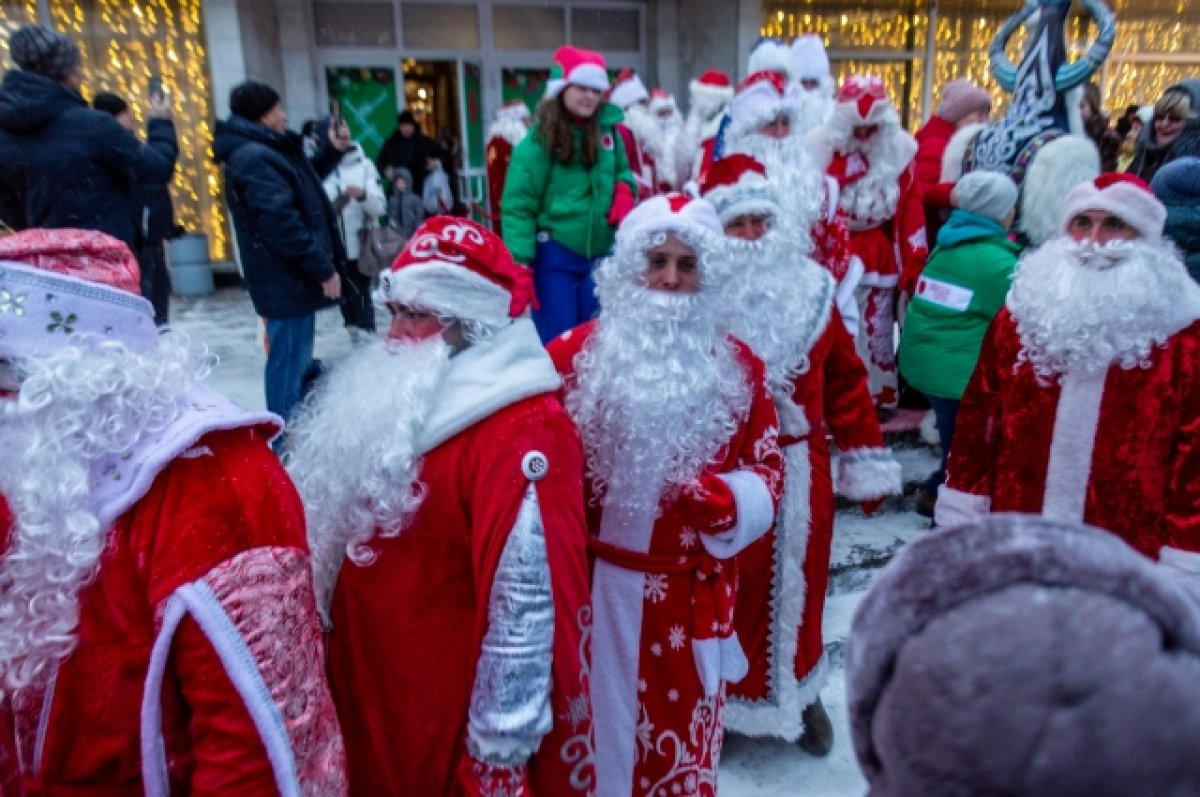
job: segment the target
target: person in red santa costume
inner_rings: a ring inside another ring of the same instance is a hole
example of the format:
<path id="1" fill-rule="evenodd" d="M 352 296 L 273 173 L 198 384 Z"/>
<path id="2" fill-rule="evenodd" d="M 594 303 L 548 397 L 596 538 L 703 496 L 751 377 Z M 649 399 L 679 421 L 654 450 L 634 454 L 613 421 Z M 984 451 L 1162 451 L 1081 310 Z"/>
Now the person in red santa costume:
<path id="1" fill-rule="evenodd" d="M 940 526 L 958 524 L 990 512 L 1040 513 L 1054 519 L 1088 523 L 1110 531 L 1147 556 L 1156 557 L 1163 546 L 1200 551 L 1200 317 L 1200 288 L 1191 280 L 1174 247 L 1162 238 L 1166 210 L 1141 180 L 1126 174 L 1106 174 L 1076 187 L 1068 195 L 1058 237 L 1022 258 L 1005 306 L 992 325 L 961 405 L 949 459 L 947 483 L 939 492 L 935 519 Z"/>
<path id="2" fill-rule="evenodd" d="M 648 110 L 650 95 L 640 77 L 631 69 L 624 69 L 619 72 L 608 99 L 625 114 L 625 119 L 614 128 L 622 138 L 638 190 L 638 201 L 648 198 L 656 193 L 658 182 L 655 159 L 645 147 L 643 140 L 646 135 L 654 136 L 657 130 L 652 125 Z"/>
<path id="3" fill-rule="evenodd" d="M 808 140 L 822 169 L 836 179 L 841 189 L 839 202 L 850 226 L 850 249 L 866 269 L 857 292 L 861 320 L 857 340 L 859 353 L 867 367 L 869 387 L 877 408 L 888 412 L 897 408 L 898 380 L 895 358 L 895 326 L 897 315 L 897 288 L 910 297 L 927 255 L 923 200 L 913 163 L 918 145 L 902 127 L 880 78 L 852 75 L 840 87 L 836 104 L 827 124 L 809 133 Z"/>
<path id="4" fill-rule="evenodd" d="M 526 312 L 534 292 L 529 270 L 516 265 L 500 239 L 469 220 L 439 216 L 425 222 L 381 280 L 379 294 L 394 316 L 386 339 L 350 356 L 326 379 L 295 425 L 289 466 L 307 508 L 319 605 L 328 607 L 331 686 L 345 730 L 351 795 L 476 796 L 503 794 L 586 795 L 594 785 L 587 643 L 591 632 L 583 506 L 583 461 L 579 437 L 556 395 L 562 383 Z"/>
<path id="5" fill-rule="evenodd" d="M 504 185 L 513 150 L 528 132 L 530 112 L 523 100 L 514 100 L 507 103 L 497 111 L 496 118 L 488 130 L 485 150 L 491 221 L 493 231 L 498 235 L 502 235 L 501 224 L 501 201 L 504 189 Z"/>
<path id="6" fill-rule="evenodd" d="M 850 256 L 849 235 L 845 215 L 838 207 L 838 184 L 812 159 L 805 138 L 795 134 L 798 89 L 776 70 L 751 73 L 740 85 L 707 162 L 734 153 L 748 154 L 765 166 L 782 208 L 784 220 L 797 237 L 797 245 L 834 276 L 836 283 L 836 303 L 844 324 L 852 336 L 857 332 L 859 315 L 855 292 L 863 273 L 861 262 Z"/>
<path id="7" fill-rule="evenodd" d="M 734 95 L 734 88 L 729 76 L 720 70 L 710 69 L 689 82 L 688 111 L 683 128 L 677 138 L 675 152 L 677 173 L 681 180 L 698 179 L 703 163 L 704 153 L 712 146 L 708 143 L 714 139 L 719 129 L 724 114 Z"/>
<path id="8" fill-rule="evenodd" d="M 593 600 L 595 609 L 592 692 L 596 731 L 597 797 L 715 796 L 723 728 L 724 684 L 742 678 L 748 666 L 732 622 L 738 579 L 736 555 L 771 527 L 783 484 L 784 460 L 777 441 L 778 421 L 760 360 L 725 331 L 726 285 L 734 268 L 724 253 L 720 220 L 708 202 L 673 193 L 643 202 L 621 223 L 613 255 L 596 271 L 602 310 L 600 317 L 555 339 L 547 348 L 565 379 L 565 405 L 581 431 L 586 458 Z"/>
<path id="9" fill-rule="evenodd" d="M 275 415 L 245 412 L 203 383 L 213 359 L 179 332 L 157 332 L 151 304 L 138 295 L 138 263 L 124 244 L 99 232 L 33 229 L 0 240 L 0 543 L 0 785 L 0 793 L 31 795 L 345 795 L 346 785 L 342 741 L 328 687 L 300 500 L 268 444 L 283 424 Z"/>
<path id="10" fill-rule="evenodd" d="M 865 370 L 834 305 L 835 281 L 829 273 L 803 254 L 794 227 L 785 222 L 780 204 L 763 166 L 749 156 L 737 154 L 716 161 L 700 187 L 722 220 L 739 274 L 730 287 L 728 306 L 734 310 L 732 332 L 763 359 L 780 420 L 780 443 L 787 458 L 787 476 L 779 514 L 773 531 L 738 555 L 741 572 L 757 574 L 742 580 L 734 618 L 751 665 L 747 677 L 728 689 L 726 727 L 739 733 L 798 741 L 807 752 L 825 756 L 832 746 L 832 726 L 818 696 L 828 674 L 822 634 L 822 617 L 828 581 L 835 508 L 829 437 L 839 446 L 837 492 L 874 510 L 879 499 L 902 492 L 901 472 L 884 443 L 867 386 Z"/>

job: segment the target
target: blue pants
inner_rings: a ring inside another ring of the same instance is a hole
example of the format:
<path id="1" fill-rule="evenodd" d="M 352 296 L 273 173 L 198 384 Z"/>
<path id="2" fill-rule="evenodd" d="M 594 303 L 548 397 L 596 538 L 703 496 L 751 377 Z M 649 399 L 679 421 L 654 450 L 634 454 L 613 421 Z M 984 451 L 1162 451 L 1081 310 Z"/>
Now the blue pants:
<path id="1" fill-rule="evenodd" d="M 315 312 L 300 316 L 281 319 L 267 319 L 266 328 L 269 351 L 265 371 L 265 388 L 267 409 L 289 422 L 304 393 L 306 375 L 312 366 L 315 340 Z"/>
<path id="2" fill-rule="evenodd" d="M 532 311 L 532 319 L 543 343 L 548 342 L 564 332 L 595 317 L 599 309 L 592 272 L 597 260 L 584 257 L 551 240 L 539 241 L 532 267 L 536 293 L 541 309 Z"/>
<path id="3" fill-rule="evenodd" d="M 937 495 L 938 489 L 945 480 L 948 457 L 951 447 L 960 403 L 959 399 L 949 399 L 926 395 L 935 415 L 936 426 L 942 451 L 941 467 L 930 476 L 925 487 L 926 492 L 933 496 Z"/>

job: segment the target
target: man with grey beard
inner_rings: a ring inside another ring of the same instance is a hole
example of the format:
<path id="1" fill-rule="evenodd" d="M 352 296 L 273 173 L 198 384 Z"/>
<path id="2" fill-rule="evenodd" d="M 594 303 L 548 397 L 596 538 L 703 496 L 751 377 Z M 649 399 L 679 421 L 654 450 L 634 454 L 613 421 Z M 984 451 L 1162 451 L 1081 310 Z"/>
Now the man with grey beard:
<path id="1" fill-rule="evenodd" d="M 762 362 L 727 333 L 725 287 L 736 266 L 725 256 L 720 221 L 709 202 L 669 193 L 643 202 L 620 224 L 614 252 L 596 271 L 597 292 L 603 309 L 599 318 L 553 340 L 547 348 L 564 378 L 565 403 L 582 436 L 586 461 L 594 610 L 592 699 L 596 727 L 597 797 L 711 797 L 715 792 L 723 729 L 724 686 L 745 676 L 747 663 L 732 622 L 739 574 L 735 555 L 768 531 L 774 519 L 783 480 L 783 459 L 777 442 L 778 419 L 767 390 Z"/>
<path id="2" fill-rule="evenodd" d="M 993 322 L 961 404 L 944 485 L 935 508 L 937 525 L 954 525 L 990 512 L 1040 513 L 1052 519 L 1085 522 L 1112 532 L 1149 557 L 1156 557 L 1163 546 L 1200 550 L 1200 306 L 1200 288 L 1192 281 L 1173 246 L 1161 238 L 1167 212 L 1145 183 L 1131 175 L 1109 173 L 1075 187 L 1067 198 L 1059 236 L 1022 258 L 1005 307 Z"/>
<path id="3" fill-rule="evenodd" d="M 716 161 L 700 187 L 724 223 L 731 258 L 740 270 L 727 293 L 733 332 L 764 360 L 771 392 L 780 416 L 780 442 L 788 461 L 787 481 L 779 515 L 771 533 L 739 555 L 739 564 L 746 572 L 770 573 L 772 578 L 745 579 L 739 589 L 736 622 L 752 666 L 747 677 L 728 689 L 727 727 L 743 734 L 796 740 L 805 751 L 821 757 L 832 749 L 832 726 L 819 698 L 827 673 L 821 627 L 833 537 L 834 497 L 829 435 L 840 448 L 836 490 L 871 510 L 882 498 L 901 492 L 900 468 L 885 446 L 866 383 L 866 373 L 834 304 L 834 278 L 805 255 L 801 237 L 785 217 L 762 165 L 749 156 L 737 154 Z"/>

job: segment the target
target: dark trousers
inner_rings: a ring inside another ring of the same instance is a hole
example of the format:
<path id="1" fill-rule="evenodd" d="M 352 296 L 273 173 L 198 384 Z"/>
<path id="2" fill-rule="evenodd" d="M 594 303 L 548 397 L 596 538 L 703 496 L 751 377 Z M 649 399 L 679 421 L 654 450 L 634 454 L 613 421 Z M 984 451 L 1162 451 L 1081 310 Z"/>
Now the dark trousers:
<path id="1" fill-rule="evenodd" d="M 154 309 L 155 321 L 156 325 L 163 326 L 167 324 L 169 319 L 169 300 L 171 288 L 165 253 L 165 242 L 161 240 L 151 240 L 143 243 L 140 249 L 139 266 L 141 272 L 140 286 L 143 297 L 150 301 Z"/>
<path id="2" fill-rule="evenodd" d="M 353 259 L 342 273 L 343 295 L 340 307 L 346 327 L 355 327 L 374 333 L 376 329 L 375 313 L 371 295 L 371 279 L 361 274 L 358 269 L 358 261 Z"/>
<path id="3" fill-rule="evenodd" d="M 936 497 L 938 489 L 945 481 L 947 464 L 953 438 L 960 401 L 956 399 L 949 399 L 926 395 L 935 415 L 936 426 L 942 451 L 941 467 L 930 476 L 925 487 L 926 492 Z"/>
<path id="4" fill-rule="evenodd" d="M 543 343 L 595 317 L 599 309 L 592 274 L 596 260 L 587 258 L 551 240 L 538 242 L 532 267 L 536 293 L 541 308 L 532 311 L 531 316 Z"/>

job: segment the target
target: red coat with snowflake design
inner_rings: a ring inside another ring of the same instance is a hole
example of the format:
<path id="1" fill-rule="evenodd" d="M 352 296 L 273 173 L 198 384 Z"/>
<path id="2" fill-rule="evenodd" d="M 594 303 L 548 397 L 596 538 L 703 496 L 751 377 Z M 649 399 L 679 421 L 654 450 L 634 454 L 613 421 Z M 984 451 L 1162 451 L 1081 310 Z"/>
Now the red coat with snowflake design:
<path id="1" fill-rule="evenodd" d="M 723 682 L 709 695 L 699 673 L 697 643 L 711 632 L 707 625 L 696 635 L 694 629 L 711 621 L 725 634 L 730 631 L 738 578 L 736 558 L 719 558 L 709 553 L 710 537 L 761 536 L 771 525 L 782 489 L 784 464 L 777 437 L 778 417 L 768 393 L 762 363 L 739 342 L 738 355 L 753 391 L 748 414 L 706 475 L 720 474 L 756 484 L 758 493 L 733 489 L 733 499 L 718 510 L 714 501 L 704 506 L 705 515 L 724 516 L 706 529 L 698 529 L 695 499 L 662 500 L 658 507 L 648 507 L 644 530 L 608 525 L 597 501 L 589 499 L 587 506 L 593 553 L 593 601 L 595 608 L 592 693 L 596 722 L 597 797 L 656 797 L 661 794 L 711 797 L 716 794 L 718 761 L 723 740 Z M 598 322 L 590 322 L 549 343 L 548 349 L 569 391 L 575 383 L 574 362 Z M 710 599 L 716 584 L 721 584 L 730 614 L 715 619 L 696 610 Z"/>

